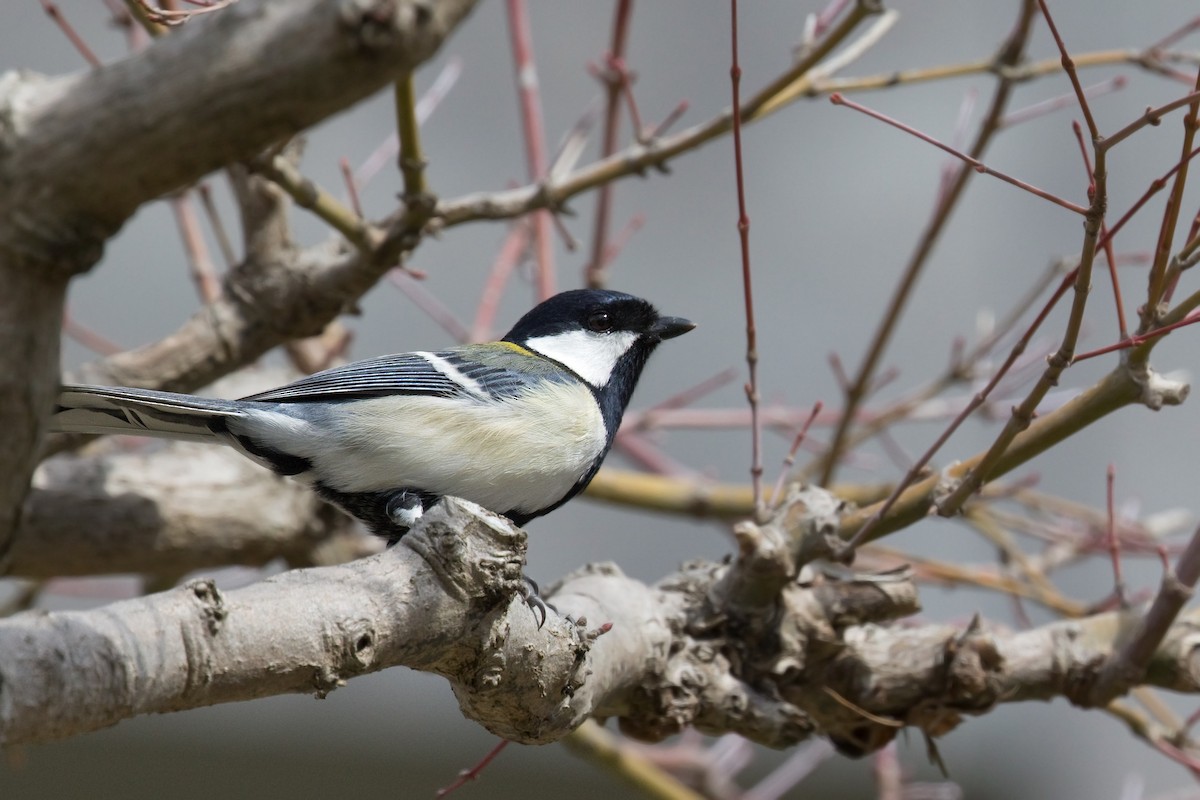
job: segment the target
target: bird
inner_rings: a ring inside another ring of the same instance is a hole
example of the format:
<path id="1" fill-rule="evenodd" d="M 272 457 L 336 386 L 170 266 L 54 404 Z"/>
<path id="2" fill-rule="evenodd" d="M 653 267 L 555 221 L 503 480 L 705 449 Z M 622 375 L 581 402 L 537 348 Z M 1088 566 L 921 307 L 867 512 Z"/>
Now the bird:
<path id="1" fill-rule="evenodd" d="M 232 400 L 145 389 L 87 385 L 63 385 L 51 421 L 52 431 L 100 434 L 128 434 L 225 444 L 278 474 L 301 481 L 394 545 L 443 495 L 463 498 L 504 516 L 520 527 L 562 506 L 589 485 L 609 450 L 647 360 L 661 342 L 682 335 L 696 326 L 688 319 L 662 315 L 645 299 L 612 290 L 582 289 L 562 292 L 533 307 L 498 341 L 370 358 L 318 372 L 278 388 Z"/>

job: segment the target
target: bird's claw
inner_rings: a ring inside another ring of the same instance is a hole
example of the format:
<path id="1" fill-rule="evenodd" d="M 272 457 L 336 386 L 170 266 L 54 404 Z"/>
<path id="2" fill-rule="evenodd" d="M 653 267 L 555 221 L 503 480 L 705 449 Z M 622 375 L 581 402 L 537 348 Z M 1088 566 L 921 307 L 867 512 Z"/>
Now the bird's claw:
<path id="1" fill-rule="evenodd" d="M 523 585 L 522 596 L 528 606 L 539 618 L 538 627 L 539 631 L 544 625 L 551 610 L 557 613 L 557 609 L 551 604 L 541 598 L 538 584 L 531 578 L 523 575 Z"/>

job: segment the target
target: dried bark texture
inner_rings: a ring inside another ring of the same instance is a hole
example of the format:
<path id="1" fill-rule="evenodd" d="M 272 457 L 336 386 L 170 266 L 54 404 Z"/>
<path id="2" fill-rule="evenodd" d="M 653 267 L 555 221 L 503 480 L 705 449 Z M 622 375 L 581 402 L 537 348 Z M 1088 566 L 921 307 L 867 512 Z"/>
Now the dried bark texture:
<path id="1" fill-rule="evenodd" d="M 229 163 L 245 159 L 358 101 L 429 58 L 474 5 L 472 0 L 249 0 L 196 20 L 138 54 L 91 71 L 54 78 L 14 71 L 0 76 L 0 270 L 0 375 L 12 376 L 0 380 L 0 430 L 9 431 L 0 450 L 0 566 L 7 555 L 34 465 L 37 444 L 56 391 L 60 314 L 68 280 L 97 263 L 107 242 L 140 205 Z M 179 82 L 163 76 L 186 76 L 188 91 L 179 91 Z M 238 304 L 255 299 L 237 295 Z M 208 324 L 220 336 L 220 325 Z"/>
<path id="2" fill-rule="evenodd" d="M 242 589 L 222 593 L 208 581 L 90 611 L 28 612 L 0 621 L 0 743 L 44 741 L 95 730 L 136 714 L 165 712 L 286 692 L 328 693 L 352 676 L 400 664 L 447 677 L 466 714 L 500 736 L 526 743 L 553 742 L 590 716 L 619 718 L 625 732 L 655 740 L 689 726 L 716 733 L 733 731 L 773 747 L 787 747 L 819 732 L 846 752 L 861 754 L 882 747 L 907 725 L 937 736 L 1000 702 L 1075 696 L 1097 676 L 1137 614 L 1107 614 L 1018 633 L 980 627 L 881 625 L 917 611 L 916 589 L 906 575 L 845 580 L 788 576 L 775 599 L 738 589 L 764 577 L 763 560 L 745 550 L 732 564 L 696 563 L 652 587 L 629 579 L 612 565 L 595 565 L 566 577 L 550 597 L 558 609 L 543 626 L 521 597 L 525 535 L 501 518 L 451 498 L 392 550 L 345 566 L 294 570 Z M 1180 691 L 1200 690 L 1200 615 L 1179 619 L 1156 653 L 1145 682 Z M 795 553 L 780 528 L 743 529 L 743 541 L 767 542 L 758 552 Z M 808 533 L 823 535 L 832 501 L 818 492 L 797 499 L 812 510 Z"/>

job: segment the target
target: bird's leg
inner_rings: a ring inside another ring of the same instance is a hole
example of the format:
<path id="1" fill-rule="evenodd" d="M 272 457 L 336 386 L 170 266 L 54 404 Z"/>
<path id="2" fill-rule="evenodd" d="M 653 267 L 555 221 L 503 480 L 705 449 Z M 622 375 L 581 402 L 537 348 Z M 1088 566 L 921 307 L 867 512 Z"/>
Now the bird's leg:
<path id="1" fill-rule="evenodd" d="M 393 492 L 387 497 L 384 507 L 386 515 L 393 524 L 406 530 L 412 528 L 421 518 L 427 508 L 434 503 L 427 501 L 427 497 L 422 493 L 408 489 L 401 489 Z"/>
<path id="2" fill-rule="evenodd" d="M 549 611 L 558 613 L 556 607 L 541 598 L 538 584 L 527 575 L 523 575 L 523 587 L 522 596 L 526 603 L 533 612 L 540 617 L 538 624 L 539 629 L 545 624 Z"/>

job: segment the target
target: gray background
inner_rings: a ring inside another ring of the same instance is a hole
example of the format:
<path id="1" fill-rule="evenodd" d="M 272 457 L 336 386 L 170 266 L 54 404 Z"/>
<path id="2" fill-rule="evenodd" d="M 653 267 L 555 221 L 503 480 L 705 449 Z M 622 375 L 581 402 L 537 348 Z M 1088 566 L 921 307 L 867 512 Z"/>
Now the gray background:
<path id="1" fill-rule="evenodd" d="M 853 370 L 929 213 L 945 157 L 929 146 L 823 99 L 805 101 L 745 131 L 745 151 L 765 397 L 802 408 L 840 400 L 826 358 L 835 350 Z M 351 683 L 319 704 L 308 697 L 283 697 L 134 721 L 64 743 L 18 749 L 0 769 L 0 797 L 300 797 L 353 794 L 425 798 L 492 747 L 493 737 L 461 718 L 448 688 L 438 678 L 392 669 Z M 614 229 L 639 211 L 648 219 L 614 264 L 612 284 L 701 323 L 696 332 L 666 345 L 652 363 L 634 405 L 655 403 L 727 366 L 742 366 L 744 341 L 731 142 L 724 138 L 674 162 L 672 174 L 627 179 L 618 185 Z M 1003 312 L 1050 260 L 1078 252 L 1082 225 L 1072 214 L 991 179 L 975 178 L 935 256 L 885 359 L 901 376 L 883 395 L 895 397 L 941 370 L 954 336 L 974 337 L 980 311 Z M 1112 720 L 1059 703 L 1004 707 L 940 740 L 942 757 L 969 797 L 1116 798 L 1128 781 L 1159 790 L 1190 784 L 1186 771 L 1153 754 Z M 424 130 L 431 187 L 445 197 L 522 182 L 526 173 L 502 2 L 486 1 L 417 80 L 426 87 L 448 57 L 462 59 L 463 76 Z M 1193 505 L 1194 478 L 1185 458 L 1197 445 L 1196 403 L 1156 415 L 1139 408 L 1122 411 L 1029 465 L 1044 488 L 1093 505 L 1103 502 L 1105 464 L 1118 465 L 1118 501 L 1133 514 Z M 169 333 L 197 304 L 168 208 L 146 206 L 111 245 L 102 263 L 72 287 L 73 315 L 128 347 Z M 628 60 L 640 76 L 635 90 L 644 118 L 656 122 L 682 98 L 692 104 L 683 126 L 707 119 L 729 103 L 728 3 L 658 0 L 636 7 Z M 547 581 L 584 562 L 612 559 L 637 578 L 653 581 L 691 557 L 719 558 L 731 548 L 722 528 L 579 502 L 531 525 L 530 574 Z M 847 74 L 960 62 L 989 56 L 1011 26 L 1017 3 L 901 2 L 899 26 Z M 548 135 L 555 143 L 599 92 L 584 66 L 607 48 L 610 2 L 530 2 Z M 613 780 L 553 747 L 511 747 L 463 797 L 607 797 L 624 791 Z M 1051 6 L 1073 52 L 1146 45 L 1183 23 L 1196 8 L 1184 2 L 1053 2 Z M 1086 182 L 1070 126 L 1074 108 L 1009 130 L 992 147 L 987 162 L 1082 204 Z M 468 320 L 506 226 L 483 223 L 423 244 L 411 264 L 430 273 L 426 286 Z M 749 94 L 785 68 L 813 3 L 759 1 L 742 3 L 744 93 Z M 449 344 L 448 336 L 389 285 L 380 285 L 346 323 L 356 332 L 355 356 Z M 0 10 L 0 66 L 55 74 L 80 69 L 82 61 L 33 0 L 16 0 Z M 390 99 L 382 95 L 321 126 L 312 134 L 304 171 L 327 187 L 338 187 L 337 158 L 362 159 L 393 127 Z M 989 100 L 991 80 L 980 76 L 859 95 L 855 98 L 948 141 L 967 93 L 979 91 L 975 119 Z M 1120 214 L 1177 158 L 1179 114 L 1114 152 L 1110 208 Z M 679 461 L 724 480 L 745 480 L 750 452 L 746 432 L 672 432 L 664 446 Z M 1187 88 L 1130 68 L 1085 71 L 1085 86 L 1122 73 L 1130 85 L 1092 105 L 1102 129 L 1112 133 L 1145 109 L 1183 94 Z M 916 526 L 888 543 L 948 558 L 988 561 L 992 552 L 960 524 L 936 520 Z M 966 621 L 973 612 L 1011 621 L 1011 602 L 985 592 L 924 590 L 925 619 Z M 121 58 L 125 45 L 97 0 L 66 0 L 60 6 L 104 60 Z M 822 766 L 808 796 L 870 797 L 869 764 L 837 760 Z M 1116 340 L 1107 281 L 1097 275 L 1084 349 Z M 1112 587 L 1107 565 L 1099 562 L 1063 575 L 1065 590 L 1085 599 L 1101 599 Z M 1162 202 L 1154 202 L 1116 244 L 1120 252 L 1150 252 Z M 941 464 L 985 447 L 995 427 L 971 422 L 947 445 Z M 1160 370 L 1190 369 L 1195 361 L 1191 334 L 1185 331 L 1155 352 Z M 1070 91 L 1060 75 L 1020 87 L 1012 109 Z M 389 170 L 365 194 L 369 214 L 389 211 L 400 183 Z M 54 599 L 63 604 L 99 603 L 128 591 L 131 583 L 114 579 L 85 587 L 99 597 Z M 933 780 L 919 736 L 900 741 L 905 768 Z M 899 441 L 915 457 L 940 430 L 937 422 L 904 428 Z M 576 286 L 587 252 L 566 253 L 558 242 L 560 286 Z M 876 452 L 851 479 L 892 480 L 897 467 Z M 581 198 L 566 225 L 586 244 L 591 228 L 591 199 Z M 1112 365 L 1102 359 L 1071 370 L 1063 387 L 1084 387 Z M 742 407 L 741 380 L 699 403 L 700 407 Z M 526 309 L 531 292 L 519 284 L 508 292 L 501 325 Z M 1144 269 L 1122 269 L 1131 316 L 1144 283 Z M 768 435 L 765 463 L 773 480 L 788 443 Z M 1128 563 L 1134 588 L 1157 585 L 1155 565 Z M 1039 24 L 1030 52 L 1036 59 L 1056 56 L 1044 25 Z M 318 223 L 299 217 L 301 239 L 314 243 L 328 235 Z M 66 368 L 93 357 L 75 344 L 65 345 Z M 1056 316 L 1039 346 L 1052 347 L 1063 317 Z M 227 189 L 219 176 L 212 183 L 227 209 Z M 187 91 L 188 75 L 162 75 Z"/>

